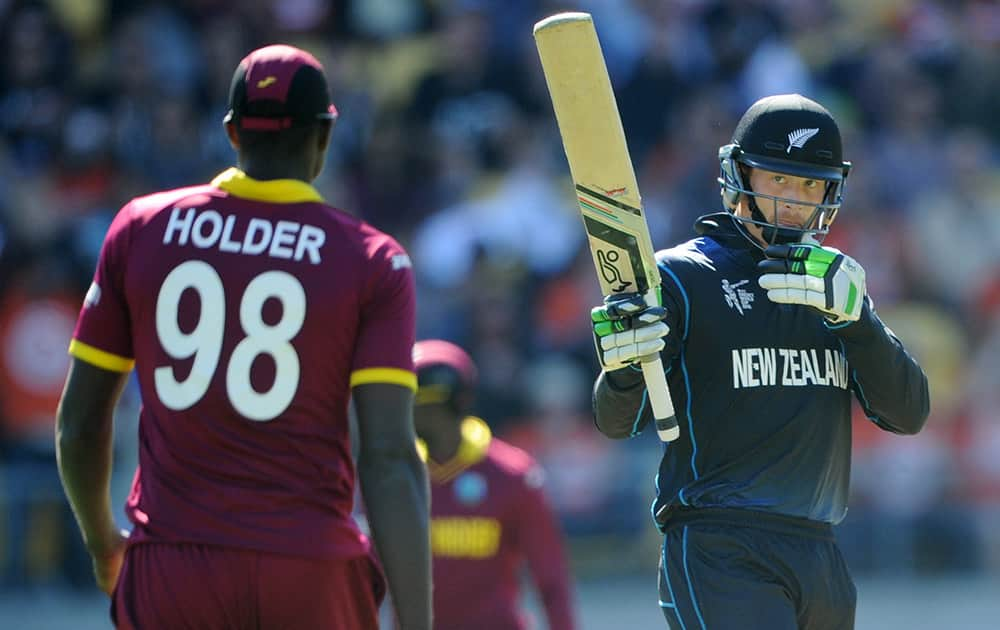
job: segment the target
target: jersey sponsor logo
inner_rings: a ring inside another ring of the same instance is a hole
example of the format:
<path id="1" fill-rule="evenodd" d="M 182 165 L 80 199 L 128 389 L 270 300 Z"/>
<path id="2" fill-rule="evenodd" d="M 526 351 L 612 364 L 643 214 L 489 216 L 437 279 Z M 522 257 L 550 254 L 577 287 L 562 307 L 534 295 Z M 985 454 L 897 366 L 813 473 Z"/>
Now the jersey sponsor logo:
<path id="1" fill-rule="evenodd" d="M 466 472 L 456 479 L 453 489 L 456 499 L 465 506 L 474 506 L 482 502 L 487 494 L 487 484 L 485 479 L 481 474 L 474 472 Z"/>
<path id="2" fill-rule="evenodd" d="M 96 282 L 92 282 L 84 298 L 84 307 L 87 308 L 95 307 L 99 304 L 101 297 L 101 290 L 99 286 Z"/>
<path id="3" fill-rule="evenodd" d="M 775 386 L 822 386 L 848 389 L 848 366 L 846 358 L 842 352 L 829 349 L 761 348 L 732 349 L 732 380 L 734 389 Z"/>
<path id="4" fill-rule="evenodd" d="M 175 207 L 171 212 L 163 236 L 163 245 L 192 246 L 201 249 L 217 249 L 223 252 L 247 255 L 266 255 L 270 257 L 300 261 L 304 259 L 315 265 L 321 263 L 321 249 L 326 240 L 325 231 L 318 227 L 291 221 L 280 220 L 275 222 L 261 218 L 239 219 L 234 215 L 222 216 L 219 212 L 210 209 L 198 210 L 191 208 L 184 210 Z"/>
<path id="5" fill-rule="evenodd" d="M 412 266 L 411 260 L 408 255 L 404 254 L 396 254 L 391 257 L 391 265 L 393 270 L 405 269 L 406 268 L 411 268 Z"/>
<path id="6" fill-rule="evenodd" d="M 545 474 L 541 466 L 533 465 L 527 472 L 524 477 L 525 483 L 529 488 L 538 489 L 544 485 L 545 479 Z"/>
<path id="7" fill-rule="evenodd" d="M 431 547 L 434 556 L 454 558 L 483 559 L 495 556 L 498 550 L 502 531 L 501 523 L 497 519 L 485 517 L 440 517 L 431 519 Z"/>
<path id="8" fill-rule="evenodd" d="M 749 282 L 749 280 L 743 280 L 732 284 L 729 280 L 723 279 L 721 283 L 724 297 L 727 305 L 738 312 L 742 316 L 747 311 L 751 310 L 754 299 L 753 293 L 741 287 Z"/>
<path id="9" fill-rule="evenodd" d="M 627 191 L 627 187 L 617 187 L 613 189 L 604 189 L 598 186 L 602 192 L 606 195 L 610 197 L 616 197 L 625 195 Z"/>
<path id="10" fill-rule="evenodd" d="M 803 148 L 806 142 L 816 135 L 820 130 L 817 128 L 802 128 L 789 132 L 788 137 L 789 145 L 785 152 L 789 154 L 792 148 Z"/>

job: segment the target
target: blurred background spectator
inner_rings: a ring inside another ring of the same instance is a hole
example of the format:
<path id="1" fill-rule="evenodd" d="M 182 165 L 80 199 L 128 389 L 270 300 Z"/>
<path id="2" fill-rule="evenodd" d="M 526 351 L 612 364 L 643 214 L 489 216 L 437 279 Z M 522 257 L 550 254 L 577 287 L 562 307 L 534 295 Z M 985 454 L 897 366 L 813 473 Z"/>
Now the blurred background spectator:
<path id="1" fill-rule="evenodd" d="M 645 519 L 659 445 L 647 436 L 617 443 L 600 438 L 591 426 L 589 384 L 596 371 L 586 313 L 600 300 L 530 32 L 533 21 L 561 9 L 594 12 L 658 247 L 689 238 L 694 217 L 719 208 L 716 153 L 740 113 L 760 95 L 797 90 L 828 104 L 842 124 L 846 157 L 854 163 L 844 208 L 828 241 L 864 262 L 882 316 L 915 352 L 930 375 L 934 408 L 925 432 L 913 438 L 888 439 L 857 415 L 853 504 L 839 532 L 856 574 L 1000 573 L 1000 115 L 1000 5 L 991 0 L 469 0 L 174 0 L 0 0 L 0 495 L 3 511 L 3 587 L 91 586 L 60 502 L 51 452 L 52 415 L 66 366 L 65 346 L 105 230 L 116 210 L 131 197 L 162 188 L 207 181 L 234 161 L 221 126 L 231 71 L 249 49 L 280 40 L 308 48 L 325 63 L 341 115 L 320 189 L 329 201 L 395 235 L 410 250 L 418 276 L 419 338 L 447 338 L 469 349 L 483 372 L 479 414 L 495 421 L 494 431 L 533 452 L 546 467 L 579 575 L 649 570 L 659 542 Z M 133 456 L 124 448 L 115 474 L 127 485 Z M 121 413 L 120 430 L 133 431 L 134 409 Z"/>

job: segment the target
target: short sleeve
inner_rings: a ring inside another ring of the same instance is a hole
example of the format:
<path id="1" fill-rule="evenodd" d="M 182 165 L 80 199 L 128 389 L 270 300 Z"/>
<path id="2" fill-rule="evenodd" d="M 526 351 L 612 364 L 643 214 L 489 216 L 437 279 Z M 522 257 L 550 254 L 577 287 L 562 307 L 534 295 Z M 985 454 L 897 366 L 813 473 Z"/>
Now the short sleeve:
<path id="1" fill-rule="evenodd" d="M 413 368 L 412 350 L 415 340 L 415 282 L 410 259 L 405 250 L 389 236 L 379 234 L 368 239 L 372 272 L 364 293 L 358 336 L 356 342 L 351 378 L 351 386 L 372 383 L 385 383 L 398 384 L 416 390 L 416 378 Z"/>
<path id="2" fill-rule="evenodd" d="M 90 364 L 112 371 L 127 372 L 134 366 L 134 359 L 129 312 L 125 292 L 125 275 L 129 246 L 131 218 L 131 205 L 127 205 L 119 211 L 109 228 L 104 240 L 93 279 L 80 311 L 69 350 L 71 355 Z"/>

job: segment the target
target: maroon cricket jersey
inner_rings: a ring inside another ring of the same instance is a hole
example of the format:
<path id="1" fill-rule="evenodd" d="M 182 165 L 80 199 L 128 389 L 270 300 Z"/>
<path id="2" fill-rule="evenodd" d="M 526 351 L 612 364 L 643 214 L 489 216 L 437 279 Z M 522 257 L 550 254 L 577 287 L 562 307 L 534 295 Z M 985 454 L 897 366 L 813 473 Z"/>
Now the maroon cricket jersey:
<path id="1" fill-rule="evenodd" d="M 530 627 L 522 612 L 520 587 L 521 569 L 527 564 L 537 587 L 552 630 L 570 630 L 573 626 L 568 570 L 558 525 L 543 492 L 541 470 L 527 453 L 492 436 L 487 425 L 480 418 L 468 417 L 462 424 L 463 442 L 452 461 L 441 464 L 427 460 L 431 483 L 432 520 L 431 527 L 433 562 L 435 629 L 516 630 Z"/>
<path id="2" fill-rule="evenodd" d="M 143 402 L 139 426 L 139 465 L 126 508 L 135 528 L 131 540 L 202 543 L 291 554 L 351 557 L 367 553 L 368 543 L 351 518 L 354 482 L 347 415 L 350 386 L 368 383 L 390 383 L 416 389 L 411 353 L 415 335 L 414 281 L 407 253 L 390 237 L 325 203 L 313 187 L 298 180 L 257 181 L 232 168 L 208 184 L 136 198 L 120 210 L 107 233 L 94 278 L 78 320 L 69 352 L 79 359 L 112 371 L 136 370 Z"/>

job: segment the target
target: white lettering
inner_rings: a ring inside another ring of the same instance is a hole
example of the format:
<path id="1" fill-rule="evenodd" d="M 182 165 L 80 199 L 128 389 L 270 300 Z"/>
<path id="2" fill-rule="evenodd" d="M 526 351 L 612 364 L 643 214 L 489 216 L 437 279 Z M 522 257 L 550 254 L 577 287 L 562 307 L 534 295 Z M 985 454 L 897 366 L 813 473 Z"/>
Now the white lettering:
<path id="1" fill-rule="evenodd" d="M 805 384 L 801 374 L 800 354 L 792 348 L 788 353 L 789 372 L 790 378 L 789 382 L 784 384 L 796 386 L 801 386 Z"/>
<path id="2" fill-rule="evenodd" d="M 208 248 L 214 245 L 221 234 L 223 221 L 219 213 L 213 210 L 207 210 L 200 213 L 195 220 L 191 239 L 193 244 L 197 247 L 204 249 Z M 208 235 L 203 234 L 203 228 L 206 224 L 210 224 L 211 230 Z"/>
<path id="3" fill-rule="evenodd" d="M 217 210 L 207 209 L 203 210 L 172 208 L 163 237 L 163 244 L 191 245 L 201 249 L 215 248 L 225 253 L 238 253 L 252 256 L 264 254 L 272 257 L 300 261 L 307 259 L 312 264 L 320 264 L 322 260 L 320 249 L 326 244 L 326 234 L 324 230 L 316 226 L 290 221 L 278 221 L 274 223 L 262 218 L 249 218 L 241 237 L 241 219 L 236 215 L 221 215 Z"/>
<path id="4" fill-rule="evenodd" d="M 252 255 L 257 255 L 265 251 L 271 240 L 273 232 L 273 228 L 270 222 L 256 218 L 252 218 L 249 223 L 243 242 L 242 253 Z M 255 241 L 259 234 L 259 241 Z"/>
<path id="5" fill-rule="evenodd" d="M 839 386 L 836 370 L 836 365 L 833 351 L 829 349 L 824 350 L 825 362 L 825 379 L 828 384 Z"/>
<path id="6" fill-rule="evenodd" d="M 310 262 L 315 265 L 322 261 L 318 250 L 325 244 L 325 232 L 319 228 L 309 225 L 302 225 L 297 245 L 295 251 L 294 260 L 298 261 L 302 260 L 303 252 L 308 252 Z"/>
<path id="7" fill-rule="evenodd" d="M 808 350 L 800 350 L 800 363 L 802 367 L 803 375 L 802 380 L 804 384 L 816 384 L 817 380 L 816 374 L 813 367 Z"/>
<path id="8" fill-rule="evenodd" d="M 235 215 L 228 215 L 225 220 L 222 236 L 219 245 L 219 249 L 225 252 L 236 253 L 240 253 L 240 243 L 231 239 L 231 236 L 236 219 Z"/>
<path id="9" fill-rule="evenodd" d="M 820 385 L 826 385 L 828 384 L 824 377 L 823 372 L 821 368 L 816 349 L 813 348 L 809 350 L 810 356 L 810 367 L 815 384 Z"/>
<path id="10" fill-rule="evenodd" d="M 731 352 L 733 365 L 733 388 L 738 389 L 744 386 L 748 379 L 747 370 L 747 366 L 745 362 L 741 360 L 743 352 L 742 350 L 733 349 Z"/>
<path id="11" fill-rule="evenodd" d="M 760 386 L 761 382 L 757 375 L 759 374 L 761 365 L 760 349 L 756 348 L 752 348 L 744 350 L 748 367 L 748 377 L 747 386 L 756 387 Z"/>
<path id="12" fill-rule="evenodd" d="M 296 234 L 300 228 L 300 224 L 294 222 L 284 221 L 279 221 L 275 227 L 273 236 L 268 253 L 272 257 L 288 259 L 292 257 L 293 251 L 288 245 L 294 244 Z"/>
<path id="13" fill-rule="evenodd" d="M 848 366 L 845 355 L 837 352 L 835 359 L 837 367 L 838 381 L 838 386 L 843 389 L 848 389 Z"/>
<path id="14" fill-rule="evenodd" d="M 763 385 L 775 385 L 776 381 L 776 353 L 774 348 L 766 348 L 761 350 L 763 361 L 761 380 Z"/>
<path id="15" fill-rule="evenodd" d="M 813 385 L 837 387 L 843 389 L 848 389 L 848 366 L 844 354 L 829 349 L 755 348 L 731 349 L 733 389 L 776 385 L 797 387 Z M 821 351 L 825 361 L 822 366 L 820 361 Z M 780 382 L 778 378 L 779 365 L 781 372 Z"/>
<path id="16" fill-rule="evenodd" d="M 180 232 L 177 245 L 186 245 L 194 218 L 195 210 L 192 208 L 187 209 L 183 218 L 180 218 L 181 209 L 176 207 L 172 209 L 166 229 L 164 233 L 163 244 L 171 244 L 175 230 Z"/>

